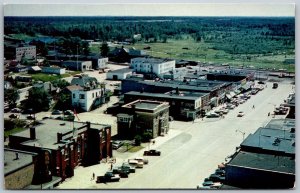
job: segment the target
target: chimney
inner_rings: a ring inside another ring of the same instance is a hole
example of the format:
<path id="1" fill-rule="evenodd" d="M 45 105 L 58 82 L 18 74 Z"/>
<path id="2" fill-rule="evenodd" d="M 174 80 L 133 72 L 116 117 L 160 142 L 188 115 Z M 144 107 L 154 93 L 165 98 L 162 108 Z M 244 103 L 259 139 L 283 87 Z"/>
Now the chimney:
<path id="1" fill-rule="evenodd" d="M 57 143 L 59 143 L 62 139 L 62 133 L 57 133 Z"/>
<path id="2" fill-rule="evenodd" d="M 91 127 L 91 123 L 90 122 L 86 122 L 87 126 L 87 129 L 90 129 Z"/>
<path id="3" fill-rule="evenodd" d="M 30 139 L 36 139 L 36 134 L 35 127 L 31 127 L 30 130 Z"/>

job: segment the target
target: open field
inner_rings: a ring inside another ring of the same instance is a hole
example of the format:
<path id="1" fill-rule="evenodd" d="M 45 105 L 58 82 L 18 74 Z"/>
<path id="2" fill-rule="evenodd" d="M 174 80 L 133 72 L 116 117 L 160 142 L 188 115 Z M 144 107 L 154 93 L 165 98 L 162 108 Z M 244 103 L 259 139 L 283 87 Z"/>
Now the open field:
<path id="1" fill-rule="evenodd" d="M 133 47 L 137 49 L 142 49 L 150 45 L 151 49 L 146 51 L 148 55 L 156 57 L 168 58 L 189 60 L 202 62 L 219 64 L 228 63 L 229 65 L 238 66 L 242 65 L 247 66 L 253 66 L 257 68 L 267 68 L 286 69 L 290 72 L 294 72 L 296 68 L 292 65 L 284 64 L 284 60 L 288 58 L 295 58 L 294 55 L 286 55 L 280 52 L 275 53 L 259 54 L 237 54 L 235 55 L 224 52 L 226 51 L 213 49 L 213 44 L 204 42 L 195 42 L 191 37 L 187 37 L 182 40 L 177 40 L 171 39 L 166 42 L 168 43 L 145 43 L 139 42 L 134 45 L 127 45 L 123 47 L 129 48 Z M 92 51 L 99 52 L 99 47 L 95 47 L 97 46 L 91 48 Z"/>

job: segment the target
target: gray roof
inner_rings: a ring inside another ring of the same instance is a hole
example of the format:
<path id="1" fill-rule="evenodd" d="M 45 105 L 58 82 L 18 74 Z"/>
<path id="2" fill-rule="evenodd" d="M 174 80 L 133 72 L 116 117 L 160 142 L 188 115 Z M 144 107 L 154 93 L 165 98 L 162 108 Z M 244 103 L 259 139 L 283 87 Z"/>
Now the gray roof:
<path id="1" fill-rule="evenodd" d="M 84 75 L 83 75 L 79 77 L 73 77 L 73 79 L 71 81 L 71 85 L 79 85 L 83 87 L 92 86 L 92 84 L 96 84 L 94 85 L 98 84 L 98 82 L 96 78 L 95 77 L 91 77 Z"/>
<path id="2" fill-rule="evenodd" d="M 148 96 L 154 98 L 164 98 L 175 99 L 186 100 L 190 100 L 194 101 L 198 99 L 199 99 L 199 97 L 207 95 L 209 93 L 190 93 L 190 94 L 186 92 L 186 93 L 184 92 L 180 94 L 176 94 L 172 92 L 172 94 L 170 93 L 164 94 L 154 93 L 150 93 L 142 92 L 144 93 L 133 91 L 125 93 L 125 95 L 146 96 Z"/>
<path id="3" fill-rule="evenodd" d="M 5 147 L 4 152 L 4 174 L 7 175 L 23 167 L 33 164 L 33 156 L 37 155 L 34 153 L 17 150 L 11 149 L 6 149 Z M 18 154 L 18 159 L 16 159 L 16 154 Z"/>
<path id="4" fill-rule="evenodd" d="M 119 69 L 107 72 L 107 74 L 120 73 L 134 72 L 133 71 L 133 69 L 127 68 L 122 68 L 120 69 Z"/>
<path id="5" fill-rule="evenodd" d="M 39 147 L 41 147 L 51 149 L 56 149 L 61 145 L 64 143 L 57 144 L 57 133 L 69 133 L 67 132 L 71 133 L 67 135 L 62 138 L 65 139 L 73 136 L 73 123 L 75 129 L 78 128 L 86 126 L 86 122 L 72 122 L 59 120 L 51 119 L 46 119 L 41 121 L 40 120 L 41 124 L 36 126 L 35 128 L 36 132 L 36 139 L 32 140 L 29 140 L 22 143 L 24 145 Z M 30 130 L 28 129 L 21 132 L 14 134 L 13 135 L 13 136 L 17 136 L 24 137 L 29 139 L 30 137 Z M 102 129 L 106 127 L 108 125 L 92 124 L 91 123 L 91 128 L 96 129 Z M 78 131 L 81 132 L 86 130 L 86 128 L 85 128 Z"/>
<path id="6" fill-rule="evenodd" d="M 260 149 L 260 151 L 264 150 L 280 152 L 287 154 L 295 154 L 295 133 L 291 133 L 291 128 L 295 128 L 295 125 L 291 124 L 294 122 L 292 120 L 288 120 L 286 121 L 282 119 L 278 120 L 272 120 L 267 126 L 263 128 L 259 128 L 254 134 L 251 134 L 242 142 L 241 147 L 251 147 Z"/>
<path id="7" fill-rule="evenodd" d="M 265 170 L 284 173 L 295 174 L 295 159 L 291 159 L 291 157 L 287 156 L 277 156 L 269 154 L 264 154 L 241 151 L 228 163 L 228 166 L 232 165 L 242 167 L 251 168 L 261 170 Z"/>

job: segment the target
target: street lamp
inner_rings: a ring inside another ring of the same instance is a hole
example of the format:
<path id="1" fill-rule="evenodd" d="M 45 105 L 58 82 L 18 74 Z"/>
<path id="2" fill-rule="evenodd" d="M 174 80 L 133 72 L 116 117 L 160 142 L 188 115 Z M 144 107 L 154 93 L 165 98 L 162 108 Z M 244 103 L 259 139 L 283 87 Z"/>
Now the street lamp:
<path id="1" fill-rule="evenodd" d="M 244 142 L 245 132 L 238 130 L 236 130 L 236 132 L 240 132 L 243 136 L 243 140 Z"/>

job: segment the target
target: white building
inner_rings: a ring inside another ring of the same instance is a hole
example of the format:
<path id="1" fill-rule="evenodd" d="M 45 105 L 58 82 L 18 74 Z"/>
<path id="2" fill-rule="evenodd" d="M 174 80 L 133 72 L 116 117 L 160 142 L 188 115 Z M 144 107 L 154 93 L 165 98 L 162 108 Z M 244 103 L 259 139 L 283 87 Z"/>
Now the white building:
<path id="1" fill-rule="evenodd" d="M 125 79 L 129 76 L 132 75 L 132 71 L 134 70 L 127 68 L 122 68 L 124 69 L 120 69 L 112 71 L 107 72 L 106 77 L 106 79 L 111 80 L 121 80 Z"/>
<path id="2" fill-rule="evenodd" d="M 84 71 L 91 70 L 92 68 L 92 61 L 76 61 L 68 60 L 70 61 L 65 61 L 62 63 L 62 67 L 64 67 L 70 70 L 80 71 Z"/>
<path id="3" fill-rule="evenodd" d="M 73 90 L 72 93 L 72 106 L 75 107 L 81 108 L 83 110 L 87 112 L 88 111 L 92 110 L 92 108 L 100 105 L 101 104 L 105 103 L 105 95 L 104 97 L 105 92 L 105 88 L 96 88 L 98 89 L 86 90 Z"/>
<path id="4" fill-rule="evenodd" d="M 130 67 L 137 73 L 142 73 L 149 74 L 153 73 L 162 78 L 163 74 L 169 72 L 173 72 L 175 69 L 175 60 L 164 59 L 156 58 L 148 58 L 142 57 L 144 58 L 139 57 L 137 58 L 135 58 L 131 59 L 131 62 Z"/>
<path id="5" fill-rule="evenodd" d="M 34 59 L 35 61 L 36 57 L 36 46 L 24 46 L 22 47 L 17 47 L 15 51 L 16 55 L 15 57 L 17 61 L 21 61 L 23 57 L 27 59 Z"/>
<path id="6" fill-rule="evenodd" d="M 96 69 L 103 69 L 107 67 L 108 59 L 109 58 L 105 57 L 103 58 L 99 58 L 98 61 L 98 65 Z"/>
<path id="7" fill-rule="evenodd" d="M 65 68 L 51 67 L 43 67 L 41 71 L 42 73 L 53 74 L 59 74 L 59 75 L 67 73 L 65 72 Z"/>

